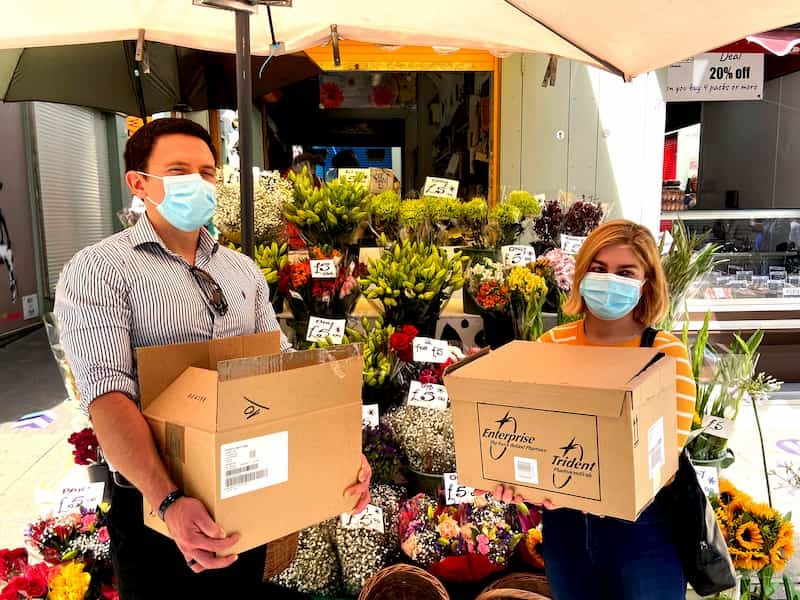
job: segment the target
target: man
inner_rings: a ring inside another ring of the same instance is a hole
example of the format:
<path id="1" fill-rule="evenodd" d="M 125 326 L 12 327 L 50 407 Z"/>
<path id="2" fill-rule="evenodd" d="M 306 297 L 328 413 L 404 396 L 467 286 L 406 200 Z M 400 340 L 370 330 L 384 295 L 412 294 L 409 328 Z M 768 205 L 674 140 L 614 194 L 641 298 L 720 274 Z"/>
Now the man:
<path id="1" fill-rule="evenodd" d="M 209 134 L 198 124 L 182 119 L 160 119 L 145 125 L 130 138 L 125 149 L 126 181 L 132 193 L 146 202 L 146 213 L 135 226 L 79 252 L 64 269 L 57 290 L 55 311 L 62 327 L 62 340 L 75 374 L 84 408 L 88 413 L 104 453 L 115 470 L 110 525 L 113 562 L 122 599 L 242 597 L 239 592 L 256 589 L 264 572 L 265 547 L 235 556 L 219 557 L 238 540 L 239 534 L 228 535 L 214 522 L 201 502 L 181 494 L 159 457 L 148 426 L 139 409 L 135 347 L 192 342 L 280 329 L 268 298 L 268 287 L 258 267 L 246 256 L 218 245 L 203 227 L 215 211 L 215 151 Z M 171 532 L 171 540 L 143 526 L 142 497 L 155 507 Z M 369 467 L 365 460 L 356 484 L 346 492 L 359 497 L 358 511 L 368 502 Z M 286 507 L 264 506 L 264 513 L 253 518 L 278 518 Z M 281 350 L 291 350 L 286 338 L 281 335 Z"/>

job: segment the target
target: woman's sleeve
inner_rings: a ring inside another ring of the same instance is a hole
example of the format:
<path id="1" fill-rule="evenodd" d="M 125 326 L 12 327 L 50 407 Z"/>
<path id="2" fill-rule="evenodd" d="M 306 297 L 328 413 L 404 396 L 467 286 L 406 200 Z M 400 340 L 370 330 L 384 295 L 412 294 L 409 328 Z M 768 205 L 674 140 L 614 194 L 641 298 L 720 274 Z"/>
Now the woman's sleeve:
<path id="1" fill-rule="evenodd" d="M 687 350 L 683 343 L 673 336 L 661 333 L 657 337 L 653 347 L 676 359 L 677 418 L 678 440 L 679 448 L 683 448 L 692 427 L 692 423 L 695 417 L 696 387 Z"/>

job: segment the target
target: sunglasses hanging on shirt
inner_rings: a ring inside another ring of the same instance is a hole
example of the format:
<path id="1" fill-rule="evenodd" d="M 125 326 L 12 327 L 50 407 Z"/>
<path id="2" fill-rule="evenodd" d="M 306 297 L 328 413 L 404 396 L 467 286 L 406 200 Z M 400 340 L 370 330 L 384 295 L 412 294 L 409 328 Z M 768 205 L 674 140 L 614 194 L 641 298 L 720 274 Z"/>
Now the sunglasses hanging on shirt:
<path id="1" fill-rule="evenodd" d="M 190 270 L 212 309 L 220 317 L 225 315 L 228 310 L 228 304 L 221 288 L 211 275 L 198 267 L 192 266 Z"/>

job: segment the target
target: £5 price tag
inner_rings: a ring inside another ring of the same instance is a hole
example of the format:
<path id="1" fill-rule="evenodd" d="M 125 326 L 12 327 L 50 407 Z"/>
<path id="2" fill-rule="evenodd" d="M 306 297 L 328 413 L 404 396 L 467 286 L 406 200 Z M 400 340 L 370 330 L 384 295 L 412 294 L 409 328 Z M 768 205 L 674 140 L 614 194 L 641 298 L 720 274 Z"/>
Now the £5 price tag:
<path id="1" fill-rule="evenodd" d="M 504 266 L 508 267 L 523 266 L 536 261 L 536 255 L 535 250 L 532 246 L 522 245 L 509 245 L 501 247 L 502 258 Z"/>
<path id="2" fill-rule="evenodd" d="M 346 320 L 342 319 L 327 319 L 313 316 L 309 318 L 306 340 L 311 342 L 322 341 L 329 339 L 335 344 L 341 344 L 345 333 Z"/>
<path id="3" fill-rule="evenodd" d="M 448 395 L 445 386 L 434 384 L 424 384 L 418 381 L 412 381 L 410 385 L 408 399 L 408 405 L 439 410 L 445 410 L 448 405 Z"/>
<path id="4" fill-rule="evenodd" d="M 337 271 L 335 261 L 332 259 L 327 259 L 323 260 L 310 260 L 311 277 L 315 279 L 335 279 L 337 276 Z"/>
<path id="5" fill-rule="evenodd" d="M 564 253 L 571 254 L 577 254 L 580 250 L 587 238 L 585 237 L 562 234 L 561 237 L 561 248 Z"/>
<path id="6" fill-rule="evenodd" d="M 445 340 L 440 340 L 424 337 L 415 337 L 413 341 L 413 359 L 415 362 L 438 363 L 443 363 L 447 361 L 448 357 L 448 342 Z"/>
<path id="7" fill-rule="evenodd" d="M 356 514 L 343 513 L 340 518 L 342 526 L 347 529 L 367 529 L 375 531 L 382 534 L 385 533 L 384 518 L 383 510 L 377 506 L 370 504 L 361 512 Z"/>
<path id="8" fill-rule="evenodd" d="M 710 415 L 707 415 L 703 417 L 701 425 L 703 432 L 709 435 L 724 439 L 729 439 L 733 432 L 734 424 L 733 420 L 723 418 Z"/>
<path id="9" fill-rule="evenodd" d="M 475 498 L 475 492 L 474 488 L 460 485 L 456 473 L 445 473 L 443 476 L 444 480 L 445 496 L 447 505 L 453 505 L 465 503 L 472 503 Z"/>
<path id="10" fill-rule="evenodd" d="M 365 427 L 379 427 L 379 404 L 370 404 L 368 405 L 362 405 L 362 425 Z"/>
<path id="11" fill-rule="evenodd" d="M 96 482 L 73 486 L 64 486 L 59 489 L 59 499 L 55 509 L 55 515 L 61 515 L 79 512 L 81 507 L 92 510 L 96 509 L 102 502 L 105 484 L 102 482 Z"/>
<path id="12" fill-rule="evenodd" d="M 459 181 L 444 178 L 432 177 L 427 177 L 425 182 L 423 195 L 425 196 L 447 198 L 457 198 L 458 196 Z"/>

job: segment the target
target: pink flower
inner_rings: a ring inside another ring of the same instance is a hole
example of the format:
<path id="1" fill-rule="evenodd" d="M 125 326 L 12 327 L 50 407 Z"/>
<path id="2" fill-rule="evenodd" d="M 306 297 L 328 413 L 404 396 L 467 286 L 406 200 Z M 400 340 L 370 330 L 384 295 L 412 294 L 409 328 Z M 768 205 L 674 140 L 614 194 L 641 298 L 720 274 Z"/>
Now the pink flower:
<path id="1" fill-rule="evenodd" d="M 81 522 L 81 527 L 82 531 L 87 532 L 93 527 L 96 522 L 96 513 L 88 513 L 82 517 Z"/>
<path id="2" fill-rule="evenodd" d="M 459 527 L 456 521 L 451 517 L 444 515 L 437 527 L 437 531 L 439 535 L 447 539 L 451 539 L 456 538 L 459 534 Z"/>
<path id="3" fill-rule="evenodd" d="M 107 527 L 103 526 L 97 531 L 97 535 L 98 541 L 102 543 L 106 543 L 110 541 L 110 536 Z"/>

